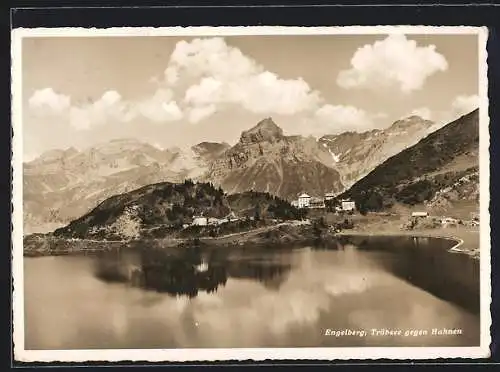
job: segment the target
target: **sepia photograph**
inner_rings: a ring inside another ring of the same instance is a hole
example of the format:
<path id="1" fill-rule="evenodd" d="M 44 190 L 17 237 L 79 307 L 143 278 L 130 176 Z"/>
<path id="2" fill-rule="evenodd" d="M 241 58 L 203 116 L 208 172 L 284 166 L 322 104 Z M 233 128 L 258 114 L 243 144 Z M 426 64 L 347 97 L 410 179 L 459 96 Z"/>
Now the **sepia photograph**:
<path id="1" fill-rule="evenodd" d="M 489 132 L 485 27 L 355 26 L 351 27 L 229 27 L 15 29 L 12 33 L 13 260 L 14 359 L 21 361 L 183 361 L 293 359 L 388 359 L 481 358 L 489 356 L 491 314 L 489 184 Z"/>

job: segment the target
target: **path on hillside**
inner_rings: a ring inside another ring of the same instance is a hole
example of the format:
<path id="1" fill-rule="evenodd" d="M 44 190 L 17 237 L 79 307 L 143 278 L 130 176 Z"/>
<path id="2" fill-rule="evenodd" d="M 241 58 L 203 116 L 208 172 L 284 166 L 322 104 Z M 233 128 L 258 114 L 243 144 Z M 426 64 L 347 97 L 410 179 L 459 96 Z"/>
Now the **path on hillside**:
<path id="1" fill-rule="evenodd" d="M 248 237 L 254 236 L 263 232 L 269 231 L 285 225 L 290 225 L 290 223 L 280 223 L 275 225 L 267 226 L 262 227 L 246 231 L 238 232 L 225 235 L 217 237 L 206 237 L 200 238 L 201 241 L 206 240 L 214 241 L 215 240 L 222 240 L 228 238 L 234 238 L 239 236 L 243 236 Z"/>

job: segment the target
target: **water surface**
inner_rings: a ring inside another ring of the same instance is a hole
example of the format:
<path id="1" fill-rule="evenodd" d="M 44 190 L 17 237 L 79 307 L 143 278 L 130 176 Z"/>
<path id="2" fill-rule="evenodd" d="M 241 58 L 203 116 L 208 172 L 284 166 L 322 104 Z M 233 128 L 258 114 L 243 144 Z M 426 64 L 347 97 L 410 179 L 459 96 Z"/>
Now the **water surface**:
<path id="1" fill-rule="evenodd" d="M 479 344 L 479 277 L 478 262 L 466 256 L 446 252 L 452 243 L 446 240 L 401 238 L 362 238 L 322 247 L 301 247 L 286 249 L 260 248 L 177 249 L 110 252 L 93 256 L 68 256 L 25 258 L 25 344 L 26 349 L 167 348 L 362 346 L 473 346 Z M 371 335 L 373 329 L 401 330 L 403 335 Z M 457 329 L 462 334 L 448 335 L 432 335 L 432 329 Z M 324 334 L 349 330 L 356 334 L 337 336 Z M 410 330 L 428 335 L 404 336 Z"/>

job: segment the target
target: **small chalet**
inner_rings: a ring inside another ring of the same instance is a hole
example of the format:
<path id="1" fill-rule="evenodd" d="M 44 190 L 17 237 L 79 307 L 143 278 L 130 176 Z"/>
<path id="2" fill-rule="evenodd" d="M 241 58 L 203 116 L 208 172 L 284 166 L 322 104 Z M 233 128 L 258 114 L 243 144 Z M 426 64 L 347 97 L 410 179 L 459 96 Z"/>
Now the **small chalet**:
<path id="1" fill-rule="evenodd" d="M 204 226 L 208 225 L 208 218 L 203 216 L 196 216 L 192 218 L 194 219 L 193 220 L 192 225 L 195 226 Z"/>
<path id="2" fill-rule="evenodd" d="M 342 211 L 351 212 L 355 210 L 355 202 L 350 200 L 342 200 L 341 203 L 341 209 Z"/>
<path id="3" fill-rule="evenodd" d="M 319 198 L 310 198 L 309 203 L 309 208 L 325 208 L 325 204 L 323 199 Z"/>
<path id="4" fill-rule="evenodd" d="M 412 212 L 411 217 L 414 218 L 427 218 L 428 216 L 428 212 L 422 211 L 414 211 L 416 212 Z"/>
<path id="5" fill-rule="evenodd" d="M 304 193 L 298 196 L 298 207 L 301 208 L 308 208 L 310 203 L 311 198 L 308 194 Z"/>
<path id="6" fill-rule="evenodd" d="M 333 193 L 326 193 L 324 197 L 325 202 L 326 201 L 333 200 L 335 198 L 335 194 Z"/>

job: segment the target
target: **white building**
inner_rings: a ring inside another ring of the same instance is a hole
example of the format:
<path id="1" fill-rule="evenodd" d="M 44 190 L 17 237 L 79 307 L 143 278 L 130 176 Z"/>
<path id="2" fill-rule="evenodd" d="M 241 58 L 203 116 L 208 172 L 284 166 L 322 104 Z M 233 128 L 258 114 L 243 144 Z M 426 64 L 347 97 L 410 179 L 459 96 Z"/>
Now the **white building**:
<path id="1" fill-rule="evenodd" d="M 331 200 L 335 198 L 335 194 L 333 193 L 326 193 L 324 197 L 324 200 L 327 201 Z"/>
<path id="2" fill-rule="evenodd" d="M 321 198 L 311 198 L 309 202 L 309 208 L 325 208 L 325 204 L 323 199 Z"/>
<path id="3" fill-rule="evenodd" d="M 220 224 L 220 220 L 218 218 L 214 218 L 212 217 L 207 219 L 209 225 L 218 225 Z"/>
<path id="4" fill-rule="evenodd" d="M 240 220 L 240 219 L 234 212 L 230 212 L 226 217 L 224 217 L 225 222 L 234 222 Z"/>
<path id="5" fill-rule="evenodd" d="M 298 200 L 293 200 L 292 202 L 291 200 L 291 205 L 294 207 L 298 207 L 299 205 Z"/>
<path id="6" fill-rule="evenodd" d="M 355 202 L 353 201 L 347 200 L 343 200 L 341 203 L 341 207 L 343 211 L 354 211 L 355 209 Z"/>
<path id="7" fill-rule="evenodd" d="M 208 225 L 208 218 L 201 216 L 197 216 L 193 218 L 193 220 L 192 225 L 197 226 L 204 226 Z"/>
<path id="8" fill-rule="evenodd" d="M 422 212 L 418 211 L 416 212 L 412 212 L 411 217 L 419 217 L 424 218 L 428 217 L 428 213 L 426 212 Z"/>
<path id="9" fill-rule="evenodd" d="M 301 208 L 308 208 L 309 206 L 311 197 L 308 194 L 304 193 L 298 196 L 298 207 Z"/>
<path id="10" fill-rule="evenodd" d="M 450 217 L 446 217 L 442 219 L 441 222 L 444 225 L 450 225 L 458 224 L 458 220 L 454 218 Z"/>

